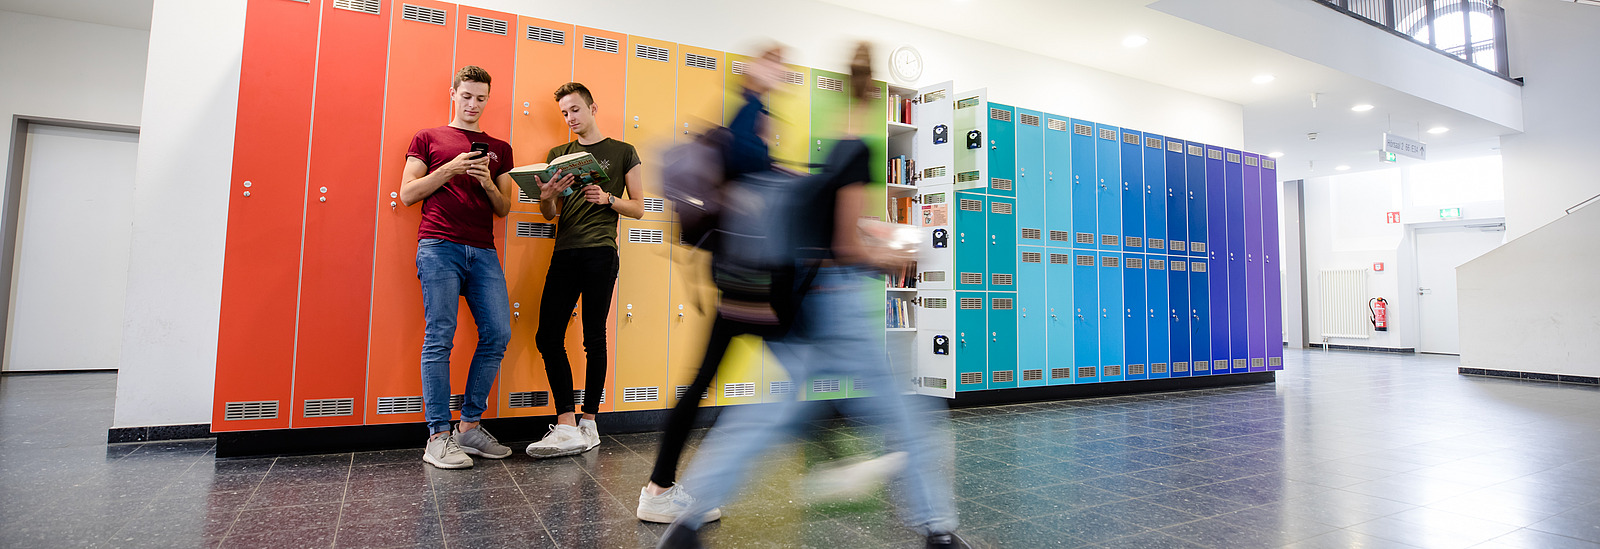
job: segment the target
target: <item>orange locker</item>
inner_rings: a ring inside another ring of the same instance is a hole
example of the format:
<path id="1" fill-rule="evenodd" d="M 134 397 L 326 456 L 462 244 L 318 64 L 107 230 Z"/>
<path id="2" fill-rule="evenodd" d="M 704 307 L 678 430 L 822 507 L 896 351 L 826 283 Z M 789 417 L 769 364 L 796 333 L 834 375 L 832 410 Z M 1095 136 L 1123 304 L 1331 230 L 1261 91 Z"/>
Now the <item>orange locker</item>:
<path id="1" fill-rule="evenodd" d="M 285 428 L 289 426 L 298 277 L 318 26 L 322 0 L 303 2 L 251 1 L 247 7 L 247 27 L 242 53 L 233 171 L 229 184 L 230 196 L 220 313 L 212 431 L 231 431 Z"/>
<path id="2" fill-rule="evenodd" d="M 584 27 L 576 27 L 579 41 L 574 55 L 573 80 L 583 84 L 589 89 L 598 108 L 596 121 L 604 135 L 617 139 L 624 139 L 625 86 L 626 58 L 621 52 L 628 39 L 625 34 Z"/>
<path id="3" fill-rule="evenodd" d="M 667 222 L 634 220 L 625 218 L 619 222 L 618 237 L 620 267 L 616 295 L 617 322 L 615 333 L 616 354 L 611 395 L 622 394 L 622 399 L 609 399 L 617 410 L 663 409 L 665 401 L 662 391 L 667 390 L 666 359 L 662 352 L 667 346 L 668 263 L 671 244 L 666 240 L 672 226 Z"/>
<path id="4" fill-rule="evenodd" d="M 511 143 L 521 165 L 543 162 L 549 149 L 573 139 L 553 99 L 553 92 L 560 86 L 572 80 L 572 64 L 574 52 L 574 25 L 527 17 L 518 17 L 520 35 L 517 40 L 513 96 Z M 514 211 L 539 212 L 537 197 L 522 197 L 513 207 Z"/>
<path id="5" fill-rule="evenodd" d="M 670 252 L 671 266 L 668 311 L 668 386 L 671 390 L 664 402 L 668 406 L 674 405 L 691 382 L 698 370 L 715 313 L 717 293 L 709 278 L 709 254 L 693 248 L 674 244 Z M 724 88 L 723 52 L 681 45 L 677 63 L 677 111 L 672 136 L 677 144 L 686 142 L 721 120 Z M 711 390 L 703 404 L 715 405 L 719 391 Z M 675 234 L 669 236 L 668 243 L 680 241 Z"/>
<path id="6" fill-rule="evenodd" d="M 678 46 L 672 43 L 629 35 L 627 53 L 626 91 L 624 140 L 636 147 L 643 163 L 644 220 L 670 221 L 672 217 L 666 206 L 658 178 L 660 158 L 673 142 L 676 102 L 676 89 Z"/>

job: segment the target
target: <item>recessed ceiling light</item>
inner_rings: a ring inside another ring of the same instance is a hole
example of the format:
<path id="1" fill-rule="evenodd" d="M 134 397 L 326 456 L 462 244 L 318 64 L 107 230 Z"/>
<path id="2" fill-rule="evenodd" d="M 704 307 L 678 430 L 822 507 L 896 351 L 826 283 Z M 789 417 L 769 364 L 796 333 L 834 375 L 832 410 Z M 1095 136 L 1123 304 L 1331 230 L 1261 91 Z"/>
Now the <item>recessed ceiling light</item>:
<path id="1" fill-rule="evenodd" d="M 1268 156 L 1272 158 L 1281 158 L 1285 154 L 1281 152 L 1272 152 L 1267 155 Z"/>
<path id="2" fill-rule="evenodd" d="M 1261 74 L 1252 78 L 1252 82 L 1256 84 L 1266 84 L 1271 82 L 1275 80 L 1275 76 L 1268 74 Z"/>
<path id="3" fill-rule="evenodd" d="M 1368 104 L 1359 104 L 1352 107 L 1351 110 L 1357 112 L 1364 112 L 1372 110 L 1375 106 Z"/>
<path id="4" fill-rule="evenodd" d="M 1428 133 L 1436 135 L 1448 132 L 1449 128 L 1441 126 L 1436 126 L 1428 130 Z"/>
<path id="5" fill-rule="evenodd" d="M 1340 165 L 1335 168 L 1338 171 L 1348 171 L 1351 167 L 1347 165 Z"/>
<path id="6" fill-rule="evenodd" d="M 1129 35 L 1121 42 L 1125 47 L 1134 48 L 1144 45 L 1148 42 L 1148 39 L 1142 36 L 1136 35 Z"/>

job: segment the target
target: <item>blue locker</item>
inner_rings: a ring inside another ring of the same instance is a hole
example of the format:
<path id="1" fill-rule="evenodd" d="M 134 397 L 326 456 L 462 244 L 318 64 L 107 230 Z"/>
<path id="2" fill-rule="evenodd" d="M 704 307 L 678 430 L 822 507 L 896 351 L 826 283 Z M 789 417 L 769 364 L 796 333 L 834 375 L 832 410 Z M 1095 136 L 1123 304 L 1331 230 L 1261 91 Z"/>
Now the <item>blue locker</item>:
<path id="1" fill-rule="evenodd" d="M 1015 291 L 1017 231 L 1016 217 L 1014 213 L 1017 199 L 991 196 L 988 200 L 988 237 L 987 270 L 989 278 L 988 291 Z"/>
<path id="2" fill-rule="evenodd" d="M 1098 246 L 1096 235 L 1098 231 L 1097 218 L 1096 197 L 1099 192 L 1096 180 L 1096 140 L 1093 123 L 1076 119 L 1071 121 L 1072 132 L 1070 152 L 1071 156 L 1072 198 L 1071 204 L 1073 235 L 1072 246 L 1095 250 Z"/>
<path id="3" fill-rule="evenodd" d="M 1017 387 L 1020 376 L 1018 358 L 1019 354 L 1017 329 L 1018 323 L 1016 306 L 1017 294 L 1013 292 L 988 292 L 989 307 L 988 322 L 989 350 L 988 357 L 989 389 L 1013 388 Z"/>
<path id="4" fill-rule="evenodd" d="M 1207 231 L 1207 206 L 1206 183 L 1205 146 L 1191 142 L 1186 145 L 1187 158 L 1185 162 L 1187 197 L 1187 217 L 1188 255 L 1198 259 L 1206 257 Z"/>
<path id="5" fill-rule="evenodd" d="M 1146 259 L 1147 292 L 1146 315 L 1149 342 L 1147 359 L 1150 379 L 1163 378 L 1170 376 L 1170 350 L 1168 296 L 1166 237 L 1167 210 L 1165 141 L 1162 136 L 1146 133 L 1143 137 L 1143 151 L 1145 246 L 1150 255 Z"/>
<path id="6" fill-rule="evenodd" d="M 1125 380 L 1148 379 L 1148 314 L 1145 309 L 1148 301 L 1144 254 L 1126 253 L 1123 258 L 1123 336 L 1124 368 Z"/>
<path id="7" fill-rule="evenodd" d="M 1044 260 L 1047 249 L 1039 246 L 1019 246 L 1019 259 L 1017 273 L 1017 335 L 1018 347 L 1016 359 L 1020 375 L 1018 386 L 1024 387 L 1045 385 L 1050 363 L 1048 359 L 1051 322 L 1047 270 Z M 1070 282 L 1060 287 L 1062 293 L 1070 296 Z M 1065 356 L 1063 364 L 1070 364 L 1070 354 Z M 1066 378 L 1070 381 L 1070 369 Z"/>
<path id="8" fill-rule="evenodd" d="M 1100 335 L 1101 376 L 1100 381 L 1123 381 L 1124 353 L 1123 343 L 1124 333 L 1123 295 L 1124 277 L 1122 265 L 1123 254 L 1115 251 L 1104 251 L 1098 254 L 1100 282 L 1099 291 L 1100 295 L 1099 312 L 1101 316 Z"/>
<path id="9" fill-rule="evenodd" d="M 1167 268 L 1169 300 L 1168 309 L 1170 346 L 1169 369 L 1174 377 L 1186 377 L 1190 375 L 1190 334 L 1189 289 L 1187 262 L 1187 205 L 1185 177 L 1185 142 L 1168 138 L 1166 145 L 1167 240 L 1169 262 Z"/>
<path id="10" fill-rule="evenodd" d="M 989 102 L 988 141 L 989 150 L 987 163 L 991 180 L 988 189 L 988 195 L 995 196 L 1015 197 L 1015 169 L 1016 159 L 1013 115 L 1015 110 L 1010 106 Z"/>
<path id="11" fill-rule="evenodd" d="M 1142 133 L 1125 129 L 1121 133 L 1120 158 L 1120 167 L 1122 191 L 1121 196 L 1121 209 L 1123 252 L 1143 253 L 1147 244 L 1145 240 L 1145 180 L 1143 154 Z"/>
<path id="12" fill-rule="evenodd" d="M 1210 292 L 1205 253 L 1207 226 L 1207 211 L 1205 149 L 1203 145 L 1191 142 L 1185 145 L 1185 180 L 1187 193 L 1188 261 L 1189 283 L 1188 292 L 1189 308 L 1187 319 L 1189 326 L 1190 370 L 1193 375 L 1210 375 Z"/>
<path id="13" fill-rule="evenodd" d="M 1045 249 L 1045 267 L 1048 289 L 1045 294 L 1048 303 L 1047 316 L 1047 383 L 1052 386 L 1074 383 L 1074 367 L 1080 363 L 1076 351 L 1080 322 L 1074 308 L 1075 295 L 1078 289 L 1075 279 L 1077 274 L 1072 251 L 1063 249 Z M 1027 263 L 1023 264 L 1026 272 Z"/>
<path id="14" fill-rule="evenodd" d="M 1100 328 L 1101 322 L 1099 281 L 1100 277 L 1097 253 L 1091 250 L 1076 250 L 1072 251 L 1074 300 L 1072 304 L 1075 324 L 1074 334 L 1075 360 L 1074 383 L 1087 383 L 1099 381 L 1100 349 Z"/>
<path id="15" fill-rule="evenodd" d="M 954 228 L 953 242 L 956 277 L 954 289 L 963 290 L 981 291 L 986 289 L 986 277 L 987 269 L 986 254 L 988 246 L 986 200 L 986 196 L 977 191 L 957 191 L 955 195 L 957 203 L 953 216 Z"/>
<path id="16" fill-rule="evenodd" d="M 1249 336 L 1248 315 L 1250 303 L 1247 288 L 1247 253 L 1245 232 L 1249 230 L 1246 223 L 1245 210 L 1244 185 L 1242 173 L 1242 156 L 1240 151 L 1227 149 L 1225 153 L 1224 170 L 1224 183 L 1226 190 L 1227 239 L 1228 243 L 1226 261 L 1228 272 L 1227 280 L 1229 300 L 1229 357 L 1232 362 L 1232 373 L 1243 373 L 1248 371 L 1249 353 Z"/>
<path id="17" fill-rule="evenodd" d="M 1045 245 L 1047 209 L 1046 158 L 1046 150 L 1041 113 L 1018 108 L 1015 112 L 1016 166 L 1015 184 L 1018 200 L 1016 209 L 1019 245 Z M 1068 217 L 1063 219 L 1064 235 L 1070 233 L 1070 192 L 1065 190 L 1062 194 L 1061 214 Z M 1060 138 L 1060 161 L 1069 161 L 1068 142 L 1065 131 L 1056 131 Z M 1063 241 L 1058 245 L 1065 246 L 1070 245 L 1068 241 Z"/>
<path id="18" fill-rule="evenodd" d="M 1119 128 L 1097 123 L 1096 156 L 1096 180 L 1098 185 L 1096 194 L 1099 238 L 1098 248 L 1107 251 L 1118 251 L 1122 249 L 1120 236 L 1122 231 L 1121 216 L 1122 192 L 1120 188 L 1121 175 L 1119 137 Z"/>
<path id="19" fill-rule="evenodd" d="M 987 380 L 988 344 L 986 294 L 982 292 L 957 292 L 956 330 L 957 334 L 955 344 L 956 366 L 958 381 L 956 391 L 982 390 L 987 388 Z"/>
<path id="20" fill-rule="evenodd" d="M 1167 256 L 1163 254 L 1150 254 L 1146 259 L 1146 276 L 1148 287 L 1145 320 L 1148 332 L 1148 353 L 1147 357 L 1149 378 L 1154 379 L 1170 377 L 1170 326 L 1168 275 L 1166 270 Z"/>
<path id="21" fill-rule="evenodd" d="M 1207 146 L 1206 151 L 1207 243 L 1207 262 L 1209 270 L 1210 328 L 1210 354 L 1213 374 L 1228 374 L 1231 360 L 1230 298 L 1227 261 L 1228 246 L 1228 197 L 1222 148 Z"/>

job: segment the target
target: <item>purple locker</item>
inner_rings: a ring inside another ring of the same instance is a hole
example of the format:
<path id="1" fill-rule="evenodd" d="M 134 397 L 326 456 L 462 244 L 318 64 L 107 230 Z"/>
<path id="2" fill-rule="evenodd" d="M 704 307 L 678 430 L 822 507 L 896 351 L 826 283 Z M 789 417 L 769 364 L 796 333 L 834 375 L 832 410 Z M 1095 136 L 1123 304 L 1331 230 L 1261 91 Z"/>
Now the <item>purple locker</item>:
<path id="1" fill-rule="evenodd" d="M 1210 357 L 1213 362 L 1211 374 L 1231 373 L 1231 343 L 1230 320 L 1231 310 L 1229 272 L 1227 260 L 1229 248 L 1228 229 L 1229 222 L 1228 209 L 1229 196 L 1225 178 L 1223 149 L 1207 146 L 1206 150 L 1205 167 L 1205 186 L 1207 198 L 1207 259 L 1209 288 L 1210 320 Z"/>
<path id="2" fill-rule="evenodd" d="M 1259 182 L 1261 189 L 1264 285 L 1265 338 L 1266 366 L 1269 371 L 1282 369 L 1283 351 L 1283 319 L 1279 254 L 1278 193 L 1279 183 L 1276 176 L 1276 159 L 1262 157 Z"/>
<path id="3" fill-rule="evenodd" d="M 1263 218 L 1261 204 L 1262 196 L 1259 163 L 1260 157 L 1254 154 L 1243 153 L 1243 178 L 1245 225 L 1245 257 L 1247 300 L 1248 371 L 1253 372 L 1265 371 L 1266 343 L 1267 335 L 1265 327 L 1265 283 L 1263 245 Z"/>

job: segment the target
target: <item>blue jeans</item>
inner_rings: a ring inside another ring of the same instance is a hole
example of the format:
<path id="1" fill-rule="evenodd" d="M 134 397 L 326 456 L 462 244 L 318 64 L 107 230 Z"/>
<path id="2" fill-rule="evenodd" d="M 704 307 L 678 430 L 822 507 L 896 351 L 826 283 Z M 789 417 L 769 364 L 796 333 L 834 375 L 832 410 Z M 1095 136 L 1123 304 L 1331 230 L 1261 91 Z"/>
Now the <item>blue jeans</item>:
<path id="1" fill-rule="evenodd" d="M 898 477 L 907 524 L 922 535 L 952 532 L 958 527 L 951 486 L 953 447 L 941 421 L 936 423 L 931 398 L 909 394 L 909 371 L 897 376 L 885 359 L 884 332 L 880 321 L 882 295 L 869 292 L 870 286 L 883 283 L 862 270 L 848 267 L 822 268 L 804 299 L 793 327 L 781 340 L 768 342 L 771 350 L 798 384 L 817 376 L 848 375 L 865 382 L 874 395 L 833 401 L 845 414 L 867 421 L 882 435 L 889 451 L 907 451 L 907 465 Z M 750 468 L 770 447 L 800 433 L 815 407 L 793 399 L 780 403 L 726 407 L 684 478 L 685 489 L 697 499 L 679 521 L 696 530 L 705 512 L 728 503 Z"/>
<path id="2" fill-rule="evenodd" d="M 459 299 L 463 296 L 477 325 L 478 344 L 469 369 L 460 420 L 478 422 L 487 407 L 487 397 L 496 379 L 510 336 L 509 298 L 504 274 L 495 250 L 474 247 L 439 239 L 420 239 L 418 245 L 416 262 L 423 295 L 425 329 L 421 360 L 425 417 L 431 434 L 450 430 L 450 358 L 457 324 Z"/>

